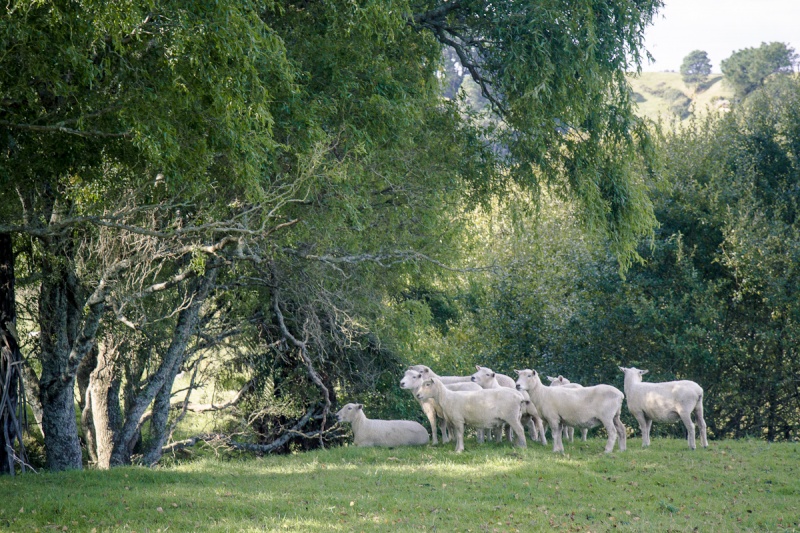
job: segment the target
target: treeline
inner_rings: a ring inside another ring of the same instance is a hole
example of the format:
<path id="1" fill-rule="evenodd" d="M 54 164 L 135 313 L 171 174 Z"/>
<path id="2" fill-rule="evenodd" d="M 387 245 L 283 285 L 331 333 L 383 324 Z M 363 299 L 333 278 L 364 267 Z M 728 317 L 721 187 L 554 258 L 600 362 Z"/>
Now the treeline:
<path id="1" fill-rule="evenodd" d="M 469 372 L 474 361 L 505 372 L 531 366 L 551 375 L 561 374 L 583 384 L 609 383 L 621 386 L 620 364 L 650 369 L 650 380 L 692 379 L 704 385 L 708 429 L 714 438 L 756 437 L 771 440 L 796 440 L 800 429 L 800 271 L 800 220 L 800 81 L 792 76 L 778 76 L 747 97 L 728 114 L 692 120 L 661 135 L 659 146 L 660 171 L 649 187 L 659 225 L 639 246 L 641 260 L 621 274 L 609 250 L 585 233 L 569 204 L 554 200 L 542 207 L 537 216 L 518 220 L 498 212 L 481 224 L 485 232 L 481 238 L 490 250 L 481 260 L 498 268 L 472 283 L 470 289 L 437 294 L 442 303 L 429 306 L 442 336 L 432 336 L 431 353 L 447 353 L 447 357 L 431 357 L 430 365 Z"/>

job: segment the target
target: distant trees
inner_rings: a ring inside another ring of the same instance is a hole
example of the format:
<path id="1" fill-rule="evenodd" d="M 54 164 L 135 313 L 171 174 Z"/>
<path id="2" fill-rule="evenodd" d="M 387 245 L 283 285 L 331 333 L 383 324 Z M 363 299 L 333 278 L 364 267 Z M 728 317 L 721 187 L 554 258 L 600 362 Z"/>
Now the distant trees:
<path id="1" fill-rule="evenodd" d="M 763 43 L 759 48 L 746 48 L 733 53 L 728 59 L 721 61 L 721 69 L 726 82 L 732 87 L 739 98 L 743 98 L 762 85 L 769 76 L 776 73 L 792 73 L 798 57 L 794 49 L 781 42 L 773 42 L 771 43 Z"/>
<path id="2" fill-rule="evenodd" d="M 707 80 L 708 76 L 711 72 L 711 63 L 706 52 L 701 50 L 694 50 L 685 57 L 681 65 L 680 70 L 681 75 L 684 82 L 687 86 L 694 86 L 695 88 Z"/>

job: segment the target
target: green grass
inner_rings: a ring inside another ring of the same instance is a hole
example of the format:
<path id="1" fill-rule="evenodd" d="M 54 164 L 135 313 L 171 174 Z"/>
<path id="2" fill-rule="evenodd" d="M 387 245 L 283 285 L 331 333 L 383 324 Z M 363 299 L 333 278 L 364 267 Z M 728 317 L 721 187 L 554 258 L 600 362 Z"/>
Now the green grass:
<path id="1" fill-rule="evenodd" d="M 668 121 L 676 115 L 676 109 L 677 95 L 690 101 L 690 109 L 696 114 L 701 114 L 713 110 L 726 109 L 722 103 L 733 101 L 734 92 L 725 83 L 721 74 L 711 74 L 706 83 L 697 89 L 685 85 L 680 74 L 673 72 L 646 72 L 635 76 L 629 75 L 628 79 L 637 101 L 637 113 L 641 116 L 655 120 L 661 119 Z"/>
<path id="2" fill-rule="evenodd" d="M 480 445 L 468 439 L 466 453 L 455 455 L 450 444 L 435 447 L 384 449 L 347 447 L 288 456 L 229 460 L 207 459 L 161 469 L 125 468 L 0 478 L 0 531 L 382 531 L 611 531 L 800 531 L 800 451 L 796 443 L 769 444 L 758 440 L 714 441 L 708 450 L 690 451 L 682 439 L 655 439 L 650 449 L 642 449 L 638 438 L 629 439 L 629 451 L 601 454 L 605 439 L 595 438 L 586 443 L 567 444 L 567 455 L 557 455 L 536 443 L 521 451 L 505 443 Z"/>

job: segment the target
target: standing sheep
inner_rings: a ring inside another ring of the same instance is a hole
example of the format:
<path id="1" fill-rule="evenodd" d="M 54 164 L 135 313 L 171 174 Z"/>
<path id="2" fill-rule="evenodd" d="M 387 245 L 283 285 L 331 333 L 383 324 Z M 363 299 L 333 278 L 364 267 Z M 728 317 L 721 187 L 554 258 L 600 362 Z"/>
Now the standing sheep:
<path id="1" fill-rule="evenodd" d="M 547 375 L 547 378 L 550 383 L 549 387 L 565 386 L 571 388 L 582 388 L 582 385 L 574 383 L 560 375 L 556 378 Z M 570 443 L 574 441 L 574 428 L 570 426 L 564 426 L 563 436 L 566 436 Z M 581 440 L 585 442 L 588 436 L 588 428 L 581 428 Z"/>
<path id="2" fill-rule="evenodd" d="M 354 436 L 354 444 L 358 446 L 387 446 L 392 447 L 397 446 L 420 445 L 428 444 L 429 438 L 427 430 L 419 422 L 404 420 L 388 420 L 368 419 L 363 411 L 363 404 L 349 403 L 342 408 L 336 415 L 338 421 L 351 423 Z"/>
<path id="3" fill-rule="evenodd" d="M 691 417 L 693 410 L 700 430 L 700 438 L 702 447 L 708 447 L 706 425 L 703 415 L 703 389 L 697 383 L 687 380 L 653 383 L 642 382 L 642 376 L 649 371 L 632 368 L 619 367 L 624 374 L 624 387 L 628 408 L 640 425 L 643 447 L 650 446 L 650 432 L 653 421 L 674 423 L 681 419 L 686 428 L 689 448 L 693 450 L 696 448 L 695 427 Z"/>
<path id="4" fill-rule="evenodd" d="M 470 376 L 471 381 L 484 389 L 490 389 L 504 387 L 515 389 L 515 383 L 513 379 L 502 374 L 496 373 L 491 368 L 476 365 L 477 372 Z M 538 440 L 537 428 L 535 419 L 528 416 L 527 421 L 532 422 L 530 426 L 533 439 Z M 503 427 L 497 433 L 497 442 L 501 442 L 503 428 L 508 433 L 509 441 L 513 441 L 513 436 L 508 427 Z M 523 413 L 527 412 L 525 406 L 523 406 Z M 535 413 L 535 407 L 531 409 Z M 535 416 L 538 418 L 538 412 Z"/>
<path id="5" fill-rule="evenodd" d="M 517 446 L 526 447 L 524 431 L 520 422 L 522 396 L 517 391 L 507 388 L 491 389 L 475 391 L 452 391 L 446 388 L 439 378 L 434 378 L 426 379 L 416 393 L 418 399 L 423 400 L 429 398 L 435 399 L 442 409 L 447 423 L 451 425 L 455 434 L 456 443 L 455 452 L 462 452 L 464 448 L 463 440 L 465 425 L 478 428 L 495 427 L 504 423 L 509 424 L 517 436 Z"/>
<path id="6" fill-rule="evenodd" d="M 608 439 L 605 449 L 606 454 L 613 451 L 614 444 L 618 439 L 619 451 L 626 450 L 626 437 L 625 428 L 620 419 L 621 407 L 624 396 L 622 392 L 609 385 L 601 385 L 579 388 L 557 387 L 545 387 L 536 371 L 527 369 L 516 371 L 519 376 L 516 386 L 518 390 L 527 391 L 532 401 L 541 415 L 550 425 L 554 442 L 553 452 L 564 452 L 561 425 L 567 425 L 583 428 L 590 428 L 602 424 L 608 433 Z"/>

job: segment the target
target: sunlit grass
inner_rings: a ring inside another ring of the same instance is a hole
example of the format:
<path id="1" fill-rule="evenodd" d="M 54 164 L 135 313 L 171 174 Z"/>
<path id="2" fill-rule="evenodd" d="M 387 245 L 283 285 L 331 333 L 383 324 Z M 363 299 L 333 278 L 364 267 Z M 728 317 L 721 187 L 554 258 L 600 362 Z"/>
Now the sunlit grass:
<path id="1" fill-rule="evenodd" d="M 629 451 L 603 455 L 604 438 L 595 438 L 586 443 L 567 444 L 567 454 L 557 455 L 536 443 L 521 451 L 505 443 L 480 445 L 468 440 L 466 453 L 455 455 L 450 444 L 435 447 L 382 449 L 348 447 L 287 456 L 244 459 L 207 458 L 161 469 L 129 468 L 20 476 L 0 479 L 0 531 L 19 531 L 171 531 L 533 531 L 553 529 L 569 531 L 693 531 L 790 531 L 800 529 L 800 453 L 795 443 L 770 444 L 754 440 L 713 442 L 708 450 L 689 451 L 684 440 L 655 439 L 649 449 L 641 449 L 639 439 L 629 439 Z"/>

